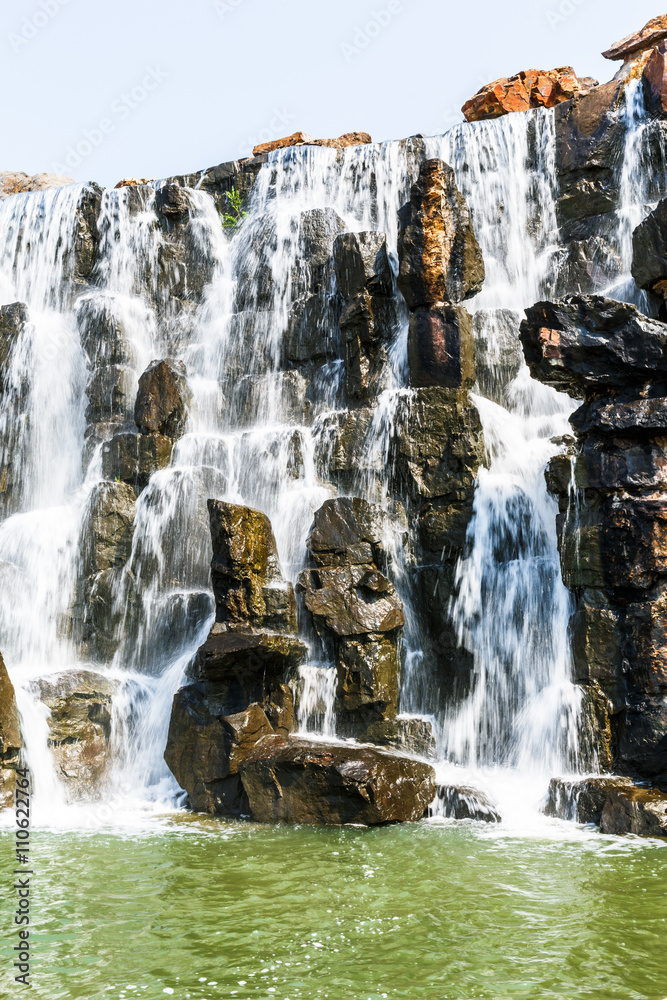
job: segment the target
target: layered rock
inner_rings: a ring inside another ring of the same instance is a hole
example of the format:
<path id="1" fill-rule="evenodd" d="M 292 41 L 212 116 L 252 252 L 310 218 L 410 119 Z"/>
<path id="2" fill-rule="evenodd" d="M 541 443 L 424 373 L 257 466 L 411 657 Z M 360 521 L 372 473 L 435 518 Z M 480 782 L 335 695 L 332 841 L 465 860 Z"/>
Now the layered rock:
<path id="1" fill-rule="evenodd" d="M 520 333 L 531 372 L 540 380 L 585 399 L 570 420 L 578 438 L 572 454 L 556 457 L 548 468 L 547 483 L 559 499 L 558 533 L 564 582 L 572 589 L 577 605 L 570 624 L 576 680 L 587 688 L 587 723 L 595 735 L 601 765 L 667 789 L 667 731 L 664 614 L 667 586 L 667 438 L 664 431 L 667 363 L 667 325 L 642 315 L 635 307 L 596 296 L 574 297 L 555 303 L 540 303 L 527 311 Z"/>
<path id="2" fill-rule="evenodd" d="M 2 655 L 0 653 L 0 809 L 10 807 L 14 801 L 16 770 L 20 762 L 20 754 L 22 745 L 20 727 L 14 688 L 8 674 Z"/>
<path id="3" fill-rule="evenodd" d="M 484 86 L 463 106 L 462 111 L 467 122 L 498 118 L 509 113 L 526 111 L 532 108 L 552 108 L 565 101 L 569 100 L 575 95 L 597 85 L 597 81 L 578 79 L 572 67 L 567 66 L 548 71 L 533 69 L 521 72 L 509 78 L 501 78 Z"/>
<path id="4" fill-rule="evenodd" d="M 599 777 L 574 780 L 568 780 L 556 778 L 551 780 L 545 812 L 548 816 L 598 825 L 603 833 L 613 835 L 631 834 L 654 837 L 667 837 L 667 795 L 655 790 L 637 786 L 630 779 L 615 777 Z"/>
<path id="5" fill-rule="evenodd" d="M 422 817 L 435 792 L 435 773 L 430 765 L 369 747 L 355 747 L 274 736 L 260 740 L 240 764 L 241 777 L 253 817 L 260 822 L 280 822 L 339 825 L 348 824 L 374 825 L 397 822 L 416 821 Z"/>
<path id="6" fill-rule="evenodd" d="M 315 514 L 313 526 L 306 542 L 315 567 L 301 572 L 297 588 L 321 638 L 332 646 L 338 677 L 336 700 L 336 715 L 339 726 L 347 733 L 356 728 L 361 732 L 373 722 L 395 718 L 397 710 L 400 662 L 400 642 L 404 618 L 402 603 L 393 585 L 378 567 L 386 565 L 386 545 L 391 527 L 383 510 L 359 498 L 338 498 L 326 502 Z"/>
<path id="7" fill-rule="evenodd" d="M 49 746 L 55 760 L 57 775 L 64 785 L 70 799 L 97 797 L 102 794 L 112 759 L 111 746 L 112 703 L 119 684 L 100 674 L 84 670 L 78 670 L 40 679 L 35 684 L 40 699 L 48 708 Z"/>

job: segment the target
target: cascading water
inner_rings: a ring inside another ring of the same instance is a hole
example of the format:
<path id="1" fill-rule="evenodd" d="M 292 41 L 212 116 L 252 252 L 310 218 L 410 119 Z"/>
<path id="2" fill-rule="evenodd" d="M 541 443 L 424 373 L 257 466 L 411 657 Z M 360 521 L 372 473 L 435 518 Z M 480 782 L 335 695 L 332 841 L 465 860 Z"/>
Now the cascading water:
<path id="1" fill-rule="evenodd" d="M 487 464 L 480 472 L 467 550 L 457 570 L 458 592 L 450 610 L 460 641 L 474 656 L 471 693 L 436 722 L 440 752 L 448 761 L 476 769 L 499 765 L 537 774 L 537 799 L 547 778 L 576 757 L 578 696 L 571 682 L 567 635 L 569 598 L 560 578 L 553 503 L 547 495 L 542 472 L 567 430 L 572 401 L 530 380 L 516 342 L 522 309 L 553 291 L 555 214 L 552 114 L 537 112 L 455 128 L 444 137 L 343 150 L 304 148 L 274 153 L 258 172 L 243 224 L 232 237 L 222 230 L 213 199 L 203 191 L 187 191 L 188 227 L 204 274 L 201 301 L 178 310 L 161 294 L 158 279 L 170 249 L 155 212 L 162 185 L 103 192 L 97 223 L 101 243 L 94 280 L 83 288 L 71 280 L 66 250 L 72 244 L 81 187 L 9 198 L 0 204 L 0 302 L 27 302 L 31 322 L 13 349 L 1 434 L 4 469 L 11 454 L 13 491 L 5 491 L 8 517 L 0 527 L 3 583 L 0 612 L 5 656 L 18 689 L 38 800 L 52 807 L 65 799 L 48 753 L 46 717 L 30 685 L 35 677 L 85 666 L 86 648 L 65 627 L 82 570 L 81 537 L 91 497 L 103 475 L 104 433 L 86 437 L 85 381 L 97 364 L 119 363 L 125 397 L 133 400 L 138 377 L 154 358 L 172 356 L 185 361 L 193 397 L 187 424 L 167 468 L 154 473 L 137 501 L 133 541 L 126 564 L 112 570 L 112 601 L 117 643 L 106 665 L 92 667 L 123 681 L 114 709 L 115 792 L 164 803 L 176 792 L 162 759 L 172 696 L 213 618 L 209 576 L 210 544 L 206 500 L 210 495 L 260 508 L 272 519 L 284 573 L 294 581 L 306 558 L 304 543 L 314 510 L 334 492 L 332 430 L 343 409 L 343 371 L 331 265 L 304 257 L 303 246 L 312 225 L 381 231 L 395 254 L 398 208 L 406 201 L 422 156 L 439 156 L 453 166 L 486 259 L 486 284 L 472 304 L 477 334 L 488 352 L 489 385 L 475 397 L 485 433 Z M 386 467 L 392 442 L 401 433 L 400 410 L 412 391 L 406 387 L 407 312 L 398 311 L 376 408 L 366 434 L 359 470 L 346 490 L 377 502 L 390 500 Z M 436 710 L 424 672 L 406 555 L 393 537 L 386 543 L 406 611 L 407 662 L 401 709 L 433 716 Z M 328 349 L 312 368 L 309 393 L 298 371 L 282 371 L 285 340 L 309 273 L 318 268 L 318 336 Z M 300 726 L 332 734 L 335 669 L 315 654 L 301 675 Z M 110 358 L 103 337 L 83 349 L 77 324 L 84 313 L 123 331 L 122 358 Z M 45 353 L 56 343 L 58 365 Z"/>

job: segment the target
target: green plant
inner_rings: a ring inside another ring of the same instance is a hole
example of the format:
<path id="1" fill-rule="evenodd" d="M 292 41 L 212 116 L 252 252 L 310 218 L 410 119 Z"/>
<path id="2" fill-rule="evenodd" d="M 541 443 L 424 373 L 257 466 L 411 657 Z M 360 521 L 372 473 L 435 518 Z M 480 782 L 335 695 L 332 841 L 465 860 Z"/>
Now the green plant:
<path id="1" fill-rule="evenodd" d="M 223 226 L 227 228 L 238 228 L 243 220 L 247 216 L 247 212 L 243 208 L 243 201 L 240 192 L 233 188 L 224 194 L 227 201 L 229 210 L 223 213 L 222 220 Z"/>

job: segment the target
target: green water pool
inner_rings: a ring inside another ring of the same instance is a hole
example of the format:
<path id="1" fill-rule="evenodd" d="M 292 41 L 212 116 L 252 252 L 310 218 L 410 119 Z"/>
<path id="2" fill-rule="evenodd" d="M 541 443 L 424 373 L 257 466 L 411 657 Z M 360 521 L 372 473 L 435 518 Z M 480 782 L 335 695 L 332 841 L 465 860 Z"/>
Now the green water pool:
<path id="1" fill-rule="evenodd" d="M 156 820 L 152 828 L 128 833 L 34 832 L 31 988 L 14 985 L 10 954 L 16 941 L 12 921 L 13 838 L 6 830 L 0 834 L 4 899 L 2 997 L 24 995 L 55 1000 L 63 998 L 233 998 L 258 1000 L 419 998 L 504 1000 L 508 998 L 595 998 L 599 1000 L 664 1000 L 667 996 L 667 844 L 586 835 L 524 838 L 508 837 L 477 824 L 421 824 L 367 830 L 270 827 L 177 816 Z"/>

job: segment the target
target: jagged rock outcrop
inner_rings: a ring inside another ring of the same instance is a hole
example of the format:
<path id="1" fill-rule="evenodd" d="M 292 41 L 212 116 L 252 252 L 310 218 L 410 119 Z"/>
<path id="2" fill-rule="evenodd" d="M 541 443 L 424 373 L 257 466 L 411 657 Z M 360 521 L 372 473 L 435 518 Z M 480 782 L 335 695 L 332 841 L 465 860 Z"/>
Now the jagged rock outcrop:
<path id="1" fill-rule="evenodd" d="M 331 642 L 338 675 L 336 713 L 339 724 L 346 732 L 355 726 L 362 730 L 375 721 L 395 718 L 397 709 L 400 665 L 400 641 L 404 618 L 402 603 L 393 585 L 378 567 L 387 565 L 386 546 L 391 524 L 383 510 L 359 498 L 338 498 L 327 502 L 315 513 L 314 523 L 306 543 L 316 567 L 302 571 L 297 587 L 317 631 L 324 641 Z"/>
<path id="2" fill-rule="evenodd" d="M 312 742 L 301 738 L 287 739 L 278 735 L 260 740 L 240 764 L 241 777 L 253 817 L 260 822 L 279 822 L 338 825 L 349 824 L 377 825 L 386 823 L 416 821 L 422 817 L 435 792 L 435 773 L 430 765 L 374 748 Z"/>
<path id="3" fill-rule="evenodd" d="M 642 315 L 635 307 L 596 296 L 572 297 L 558 303 L 540 303 L 528 310 L 520 334 L 533 376 L 585 398 L 570 420 L 578 438 L 572 454 L 554 458 L 547 473 L 548 488 L 559 497 L 558 535 L 564 581 L 576 596 L 577 606 L 570 624 L 576 679 L 587 691 L 589 729 L 594 732 L 602 765 L 667 789 L 667 674 L 663 666 L 667 646 L 664 612 L 667 589 L 667 445 L 663 426 L 667 381 L 667 325 Z"/>
<path id="4" fill-rule="evenodd" d="M 630 779 L 619 777 L 599 777 L 574 780 L 554 778 L 550 784 L 545 812 L 548 816 L 598 825 L 602 833 L 614 835 L 631 834 L 654 837 L 667 837 L 667 795 L 657 791 L 637 786 Z"/>
<path id="5" fill-rule="evenodd" d="M 111 739 L 112 701 L 119 688 L 118 683 L 101 674 L 85 670 L 77 670 L 38 679 L 34 683 L 41 701 L 51 710 L 48 719 L 50 749 L 55 759 L 56 771 L 71 800 L 102 796 L 111 760 Z"/>
<path id="6" fill-rule="evenodd" d="M 14 688 L 6 668 L 2 655 L 0 653 L 0 809 L 10 807 L 14 801 L 16 769 L 19 765 L 22 744 L 19 720 Z"/>
<path id="7" fill-rule="evenodd" d="M 19 171 L 0 171 L 0 198 L 6 197 L 10 195 L 33 191 L 37 191 L 74 184 L 74 180 L 66 175 L 41 173 L 32 176 Z"/>
<path id="8" fill-rule="evenodd" d="M 377 396 L 384 387 L 383 380 L 388 369 L 388 348 L 398 322 L 398 311 L 385 234 L 373 232 L 344 233 L 335 239 L 333 253 L 337 288 L 344 304 L 339 323 L 345 342 L 346 395 L 352 399 Z"/>
<path id="9" fill-rule="evenodd" d="M 533 69 L 521 72 L 509 78 L 501 78 L 484 86 L 463 106 L 462 111 L 467 121 L 476 121 L 497 118 L 509 113 L 526 111 L 532 108 L 551 108 L 570 99 L 576 94 L 590 89 L 598 83 L 590 79 L 579 79 L 572 68 L 568 66 L 548 71 Z"/>

